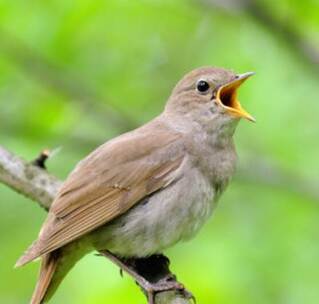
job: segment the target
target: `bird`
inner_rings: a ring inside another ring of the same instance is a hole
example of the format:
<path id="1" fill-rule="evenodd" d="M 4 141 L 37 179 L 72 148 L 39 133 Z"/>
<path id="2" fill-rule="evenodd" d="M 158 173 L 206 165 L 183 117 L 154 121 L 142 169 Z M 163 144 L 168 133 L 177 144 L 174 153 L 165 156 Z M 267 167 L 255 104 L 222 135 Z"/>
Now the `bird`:
<path id="1" fill-rule="evenodd" d="M 119 261 L 130 258 L 143 258 L 162 253 L 167 248 L 179 242 L 193 238 L 213 212 L 221 195 L 229 183 L 235 171 L 237 157 L 233 136 L 240 118 L 256 121 L 241 105 L 237 97 L 238 89 L 244 81 L 255 73 L 251 72 L 239 74 L 224 68 L 205 66 L 193 70 L 185 75 L 174 87 L 161 114 L 142 126 L 112 139 L 98 147 L 76 165 L 59 190 L 51 206 L 37 239 L 17 261 L 16 268 L 36 259 L 41 258 L 40 274 L 30 303 L 37 304 L 48 302 L 65 276 L 76 263 L 85 255 L 95 250 L 107 250 L 111 256 Z"/>

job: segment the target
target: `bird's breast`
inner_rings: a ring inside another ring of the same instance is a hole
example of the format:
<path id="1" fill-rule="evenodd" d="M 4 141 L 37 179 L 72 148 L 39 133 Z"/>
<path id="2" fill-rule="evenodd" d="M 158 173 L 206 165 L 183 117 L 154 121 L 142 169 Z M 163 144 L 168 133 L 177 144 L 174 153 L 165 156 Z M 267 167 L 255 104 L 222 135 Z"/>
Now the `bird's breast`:
<path id="1" fill-rule="evenodd" d="M 185 167 L 181 176 L 176 182 L 146 198 L 118 219 L 95 232 L 96 247 L 100 249 L 103 247 L 123 256 L 134 256 L 141 257 L 161 252 L 166 248 L 171 246 L 179 241 L 189 239 L 195 235 L 212 213 L 215 205 L 215 190 L 209 181 L 197 168 Z"/>

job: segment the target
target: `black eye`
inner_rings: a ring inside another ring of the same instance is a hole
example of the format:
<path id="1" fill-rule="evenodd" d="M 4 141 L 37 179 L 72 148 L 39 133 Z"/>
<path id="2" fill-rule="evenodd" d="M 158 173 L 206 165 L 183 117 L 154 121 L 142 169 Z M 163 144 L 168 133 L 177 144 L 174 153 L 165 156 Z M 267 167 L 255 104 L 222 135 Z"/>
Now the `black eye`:
<path id="1" fill-rule="evenodd" d="M 209 87 L 209 85 L 206 81 L 202 80 L 199 80 L 197 84 L 197 90 L 202 93 L 208 91 Z"/>

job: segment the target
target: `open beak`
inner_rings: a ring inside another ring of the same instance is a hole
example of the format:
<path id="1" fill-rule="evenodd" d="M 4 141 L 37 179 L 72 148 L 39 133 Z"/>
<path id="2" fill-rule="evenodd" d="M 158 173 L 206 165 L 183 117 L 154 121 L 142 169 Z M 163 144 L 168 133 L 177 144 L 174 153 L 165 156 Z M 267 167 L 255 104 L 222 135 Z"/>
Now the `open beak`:
<path id="1" fill-rule="evenodd" d="M 240 118 L 244 118 L 255 123 L 255 119 L 246 111 L 242 107 L 240 103 L 237 98 L 237 90 L 246 79 L 255 74 L 254 72 L 248 72 L 243 74 L 238 75 L 235 79 L 228 83 L 220 87 L 217 92 L 217 101 L 222 105 L 226 112 L 233 116 Z"/>

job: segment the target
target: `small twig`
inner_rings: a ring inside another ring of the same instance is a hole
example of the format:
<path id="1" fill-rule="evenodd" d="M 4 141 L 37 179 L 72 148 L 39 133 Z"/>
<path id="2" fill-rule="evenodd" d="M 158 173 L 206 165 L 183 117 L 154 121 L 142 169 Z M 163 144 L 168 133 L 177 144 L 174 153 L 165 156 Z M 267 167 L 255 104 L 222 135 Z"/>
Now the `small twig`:
<path id="1" fill-rule="evenodd" d="M 36 166 L 46 170 L 46 161 L 50 158 L 51 158 L 59 152 L 61 148 L 59 147 L 52 150 L 46 149 L 42 150 L 40 154 L 38 155 L 36 159 L 35 159 L 30 163 Z"/>
<path id="2" fill-rule="evenodd" d="M 44 150 L 39 154 L 37 158 L 32 161 L 31 164 L 32 164 L 43 169 L 46 169 L 45 163 L 47 159 L 48 159 L 50 155 L 50 151 L 47 149 Z"/>

